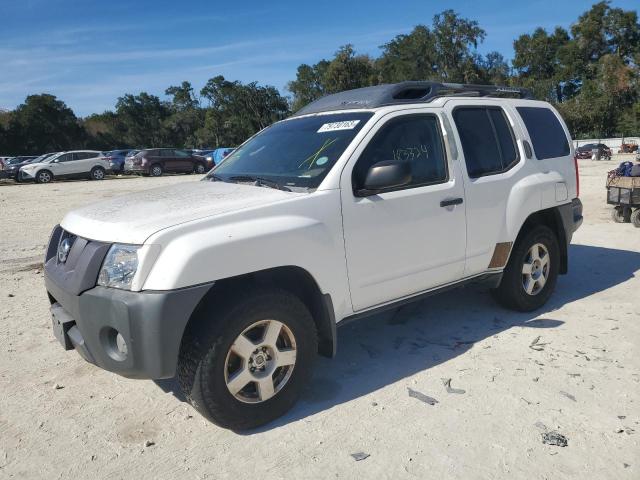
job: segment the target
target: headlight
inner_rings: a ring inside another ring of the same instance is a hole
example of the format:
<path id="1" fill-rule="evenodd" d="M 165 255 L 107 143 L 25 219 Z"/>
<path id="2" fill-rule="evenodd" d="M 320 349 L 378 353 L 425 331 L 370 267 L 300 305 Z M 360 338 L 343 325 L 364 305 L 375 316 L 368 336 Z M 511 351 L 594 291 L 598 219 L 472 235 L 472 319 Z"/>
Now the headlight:
<path id="1" fill-rule="evenodd" d="M 106 256 L 99 274 L 98 281 L 98 285 L 128 290 L 131 290 L 132 282 L 137 271 L 139 262 L 138 255 L 139 246 L 118 244 L 114 244 L 109 250 Z"/>

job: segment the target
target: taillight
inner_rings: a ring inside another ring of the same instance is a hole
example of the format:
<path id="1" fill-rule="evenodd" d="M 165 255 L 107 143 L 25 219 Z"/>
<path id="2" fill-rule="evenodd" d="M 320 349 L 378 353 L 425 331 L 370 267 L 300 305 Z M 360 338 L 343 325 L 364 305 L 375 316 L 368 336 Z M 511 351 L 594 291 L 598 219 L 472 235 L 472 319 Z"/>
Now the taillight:
<path id="1" fill-rule="evenodd" d="M 579 173 L 578 164 L 578 160 L 577 156 L 578 155 L 574 156 L 574 162 L 576 181 L 576 197 L 579 197 L 580 190 Z"/>

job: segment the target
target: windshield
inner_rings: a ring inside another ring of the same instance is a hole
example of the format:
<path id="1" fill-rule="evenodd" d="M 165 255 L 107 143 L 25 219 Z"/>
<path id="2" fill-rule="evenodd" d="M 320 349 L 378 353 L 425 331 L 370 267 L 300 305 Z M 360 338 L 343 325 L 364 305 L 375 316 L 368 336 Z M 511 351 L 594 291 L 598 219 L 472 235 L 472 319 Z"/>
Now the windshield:
<path id="1" fill-rule="evenodd" d="M 43 160 L 42 163 L 50 163 L 54 160 L 61 156 L 61 155 L 65 153 L 66 152 L 58 152 L 50 157 Z"/>
<path id="2" fill-rule="evenodd" d="M 28 162 L 29 163 L 39 163 L 46 159 L 52 155 L 51 153 L 47 153 L 33 159 Z"/>
<path id="3" fill-rule="evenodd" d="M 241 181 L 260 178 L 276 182 L 280 185 L 291 187 L 317 188 L 343 152 L 373 114 L 369 112 L 352 112 L 306 117 L 279 122 L 264 130 L 225 158 L 206 178 L 227 181 Z"/>
<path id="4" fill-rule="evenodd" d="M 21 157 L 16 157 L 9 159 L 7 162 L 8 165 L 13 165 L 21 163 L 25 161 L 25 158 Z"/>

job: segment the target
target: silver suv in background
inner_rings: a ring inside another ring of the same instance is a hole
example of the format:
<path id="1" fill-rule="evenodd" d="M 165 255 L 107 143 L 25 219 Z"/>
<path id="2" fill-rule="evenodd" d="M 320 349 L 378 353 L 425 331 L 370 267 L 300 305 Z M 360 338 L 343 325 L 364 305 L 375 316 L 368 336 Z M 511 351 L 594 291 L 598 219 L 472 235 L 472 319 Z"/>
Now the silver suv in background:
<path id="1" fill-rule="evenodd" d="M 39 163 L 26 165 L 20 169 L 17 177 L 18 181 L 34 181 L 37 183 L 48 183 L 55 179 L 86 178 L 94 180 L 103 180 L 110 169 L 108 160 L 102 156 L 101 151 L 87 150 L 78 150 L 74 151 L 62 152 L 47 159 Z"/>

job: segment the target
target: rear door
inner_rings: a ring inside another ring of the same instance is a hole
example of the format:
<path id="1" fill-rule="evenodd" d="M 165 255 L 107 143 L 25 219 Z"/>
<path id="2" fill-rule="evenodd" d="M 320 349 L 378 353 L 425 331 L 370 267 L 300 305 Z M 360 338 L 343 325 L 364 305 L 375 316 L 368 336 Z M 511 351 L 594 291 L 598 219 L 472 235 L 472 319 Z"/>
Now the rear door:
<path id="1" fill-rule="evenodd" d="M 492 263 L 493 254 L 503 249 L 508 253 L 511 245 L 504 241 L 507 215 L 507 205 L 514 185 L 527 174 L 523 171 L 525 164 L 518 147 L 516 132 L 521 132 L 510 114 L 500 103 L 488 101 L 484 103 L 453 100 L 445 104 L 445 110 L 455 127 L 462 154 L 461 163 L 464 173 L 467 214 L 467 238 L 465 276 L 472 276 L 486 271 Z"/>
<path id="2" fill-rule="evenodd" d="M 162 160 L 163 168 L 165 172 L 173 172 L 180 171 L 180 165 L 175 156 L 175 151 L 172 149 L 160 149 L 159 153 Z"/>
<path id="3" fill-rule="evenodd" d="M 82 151 L 74 153 L 74 173 L 80 175 L 87 173 L 88 174 L 94 166 L 98 163 L 96 159 L 99 155 L 99 152 L 86 151 Z"/>
<path id="4" fill-rule="evenodd" d="M 184 150 L 175 150 L 174 157 L 176 161 L 176 168 L 179 168 L 179 171 L 186 172 L 190 172 L 194 170 L 194 163 L 193 158 L 190 153 Z"/>
<path id="5" fill-rule="evenodd" d="M 358 311 L 405 297 L 460 279 L 463 274 L 466 238 L 464 192 L 458 168 L 446 153 L 438 116 L 424 109 L 390 113 L 375 125 L 357 149 L 341 176 L 342 213 L 349 282 L 354 310 Z M 356 195 L 370 167 L 375 163 L 388 160 L 405 161 L 411 164 L 412 182 L 408 185 L 363 198 Z"/>

